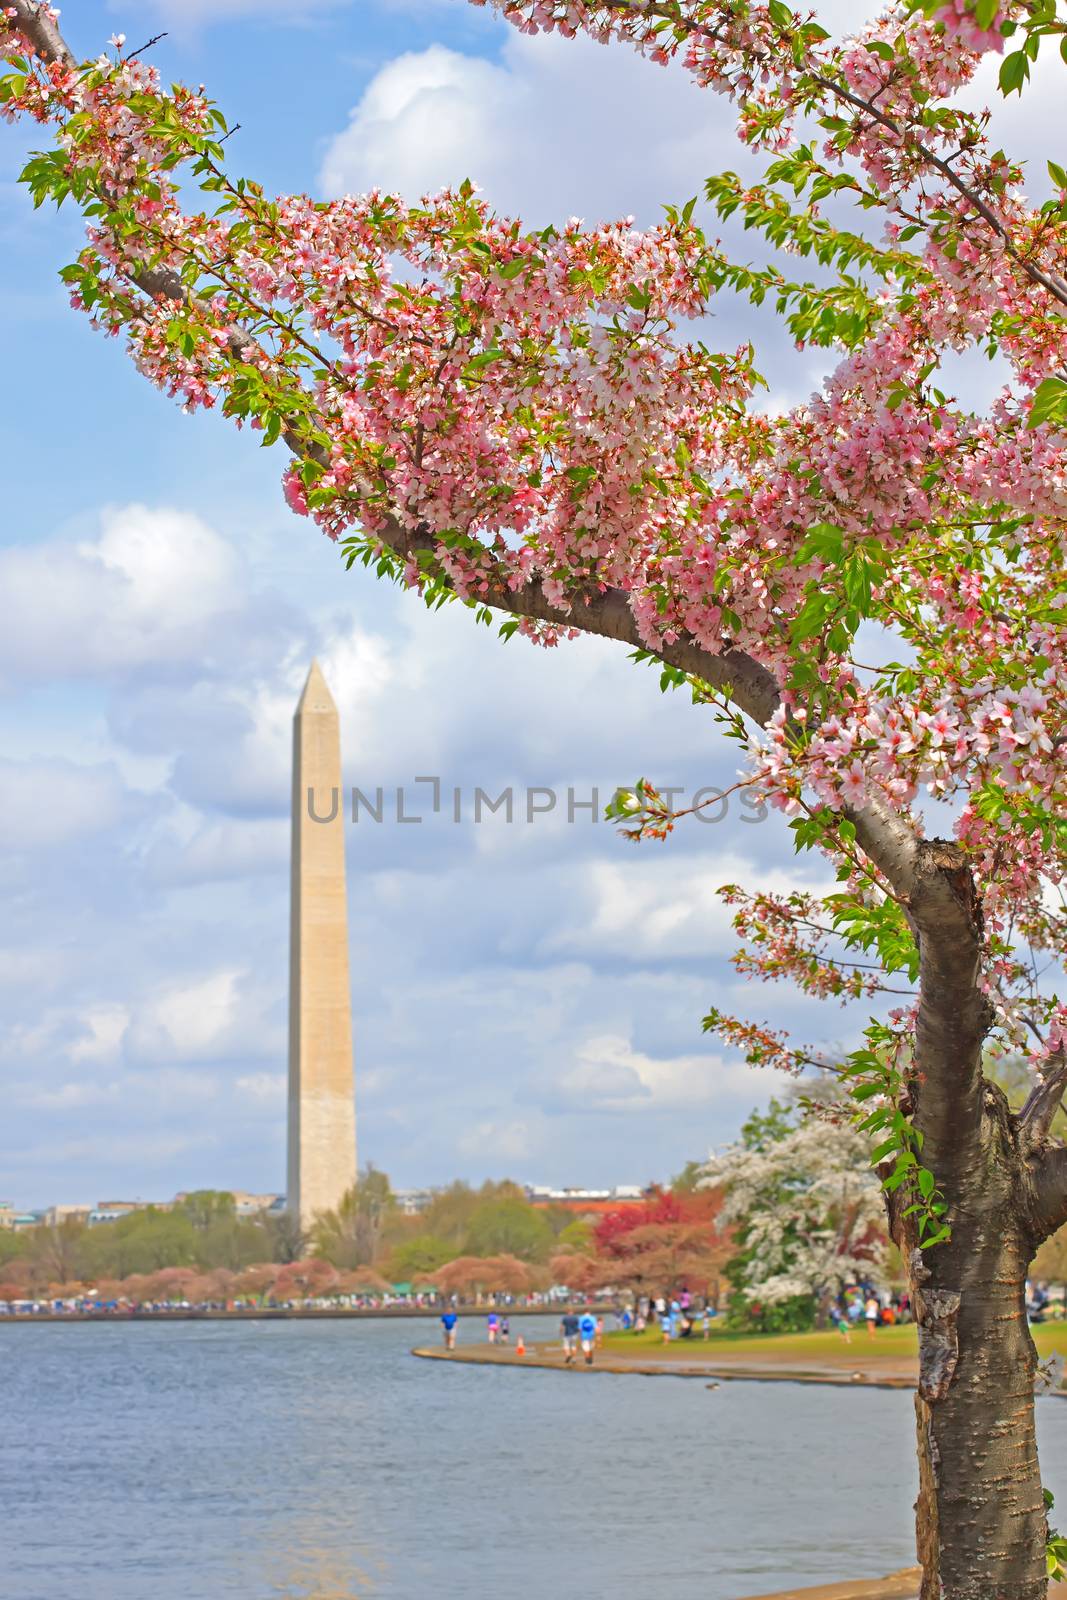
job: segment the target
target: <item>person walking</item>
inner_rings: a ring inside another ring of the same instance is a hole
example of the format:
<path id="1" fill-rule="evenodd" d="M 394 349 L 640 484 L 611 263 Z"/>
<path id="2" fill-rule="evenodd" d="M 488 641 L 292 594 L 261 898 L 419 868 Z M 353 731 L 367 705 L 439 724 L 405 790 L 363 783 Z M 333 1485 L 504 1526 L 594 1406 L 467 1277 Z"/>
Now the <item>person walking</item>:
<path id="1" fill-rule="evenodd" d="M 503 1315 L 500 1320 L 499 1329 L 499 1343 L 506 1345 L 509 1343 L 510 1327 L 509 1317 Z"/>
<path id="2" fill-rule="evenodd" d="M 593 1365 L 594 1352 L 596 1343 L 597 1319 L 588 1309 L 579 1320 L 579 1330 L 584 1358 L 587 1365 Z"/>
<path id="3" fill-rule="evenodd" d="M 866 1299 L 864 1313 L 869 1338 L 875 1338 L 875 1330 L 880 1320 L 881 1310 L 878 1299 L 872 1291 Z"/>
<path id="4" fill-rule="evenodd" d="M 851 1333 L 847 1314 L 844 1305 L 838 1300 L 832 1307 L 832 1317 L 835 1326 L 846 1344 L 851 1343 Z"/>
<path id="5" fill-rule="evenodd" d="M 496 1342 L 499 1325 L 499 1317 L 495 1311 L 491 1311 L 488 1315 L 487 1320 L 487 1335 L 489 1344 L 493 1346 Z"/>
<path id="6" fill-rule="evenodd" d="M 566 1312 L 562 1317 L 560 1325 L 565 1364 L 572 1364 L 577 1350 L 579 1334 L 579 1317 L 574 1312 Z"/>
<path id="7" fill-rule="evenodd" d="M 445 1348 L 454 1351 L 456 1343 L 456 1331 L 458 1319 L 456 1312 L 448 1309 L 440 1318 L 443 1328 Z"/>

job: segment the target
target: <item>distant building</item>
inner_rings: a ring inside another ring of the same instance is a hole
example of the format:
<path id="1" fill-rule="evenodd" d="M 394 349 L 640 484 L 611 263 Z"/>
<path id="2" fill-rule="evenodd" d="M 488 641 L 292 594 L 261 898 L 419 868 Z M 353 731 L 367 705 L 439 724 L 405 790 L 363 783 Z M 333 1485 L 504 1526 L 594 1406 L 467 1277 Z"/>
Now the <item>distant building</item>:
<path id="1" fill-rule="evenodd" d="M 274 1193 L 262 1194 L 253 1194 L 242 1191 L 232 1191 L 237 1215 L 241 1217 L 253 1217 L 285 1209 L 285 1196 Z"/>
<path id="2" fill-rule="evenodd" d="M 429 1189 L 395 1190 L 395 1199 L 400 1210 L 403 1214 L 411 1216 L 423 1214 L 432 1204 L 434 1197 L 434 1192 Z"/>
<path id="3" fill-rule="evenodd" d="M 0 1229 L 11 1229 L 13 1225 L 15 1213 L 14 1209 L 10 1202 L 0 1201 Z"/>
<path id="4" fill-rule="evenodd" d="M 140 1201 L 101 1201 L 89 1212 L 87 1220 L 89 1227 L 113 1222 L 135 1211 L 146 1209 L 147 1203 Z"/>
<path id="5" fill-rule="evenodd" d="M 38 1226 L 42 1219 L 42 1214 L 38 1212 L 12 1212 L 9 1227 L 15 1231 L 19 1231 Z"/>
<path id="6" fill-rule="evenodd" d="M 621 1185 L 610 1188 L 552 1188 L 541 1186 L 527 1186 L 525 1192 L 527 1200 L 536 1208 L 560 1207 L 580 1215 L 592 1215 L 615 1210 L 622 1210 L 643 1203 L 649 1191 L 638 1185 Z"/>
<path id="7" fill-rule="evenodd" d="M 42 1220 L 46 1226 L 56 1227 L 68 1221 L 87 1224 L 94 1208 L 88 1205 L 59 1204 L 47 1208 L 42 1215 Z"/>
<path id="8" fill-rule="evenodd" d="M 276 1209 L 278 1200 L 284 1202 L 285 1197 L 274 1193 L 260 1194 L 237 1190 L 223 1189 L 218 1192 L 233 1199 L 237 1215 L 243 1217 L 252 1217 Z M 168 1204 L 171 1208 L 182 1206 L 195 1191 L 182 1191 L 175 1195 L 174 1200 Z"/>

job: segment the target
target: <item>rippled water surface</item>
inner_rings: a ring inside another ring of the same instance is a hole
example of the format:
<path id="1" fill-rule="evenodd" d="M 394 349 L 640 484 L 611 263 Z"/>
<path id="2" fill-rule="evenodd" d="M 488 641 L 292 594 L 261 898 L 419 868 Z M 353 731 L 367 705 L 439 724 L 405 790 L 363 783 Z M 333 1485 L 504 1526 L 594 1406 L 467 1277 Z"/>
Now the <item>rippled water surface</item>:
<path id="1" fill-rule="evenodd" d="M 416 1361 L 409 1346 L 438 1338 L 435 1322 L 397 1321 L 0 1326 L 0 1593 L 4 1600 L 314 1600 L 501 1600 L 511 1592 L 544 1600 L 611 1594 L 657 1595 L 684 1585 L 709 1600 L 894 1569 L 913 1561 L 909 1510 L 914 1493 L 911 1399 L 904 1393 L 731 1383 L 709 1392 L 700 1381 L 496 1370 Z M 1045 1400 L 1038 1405 L 1046 1479 L 1067 1501 L 1067 1403 Z M 524 1322 L 527 1339 L 555 1325 Z M 461 1326 L 469 1341 L 482 1333 L 472 1320 Z"/>

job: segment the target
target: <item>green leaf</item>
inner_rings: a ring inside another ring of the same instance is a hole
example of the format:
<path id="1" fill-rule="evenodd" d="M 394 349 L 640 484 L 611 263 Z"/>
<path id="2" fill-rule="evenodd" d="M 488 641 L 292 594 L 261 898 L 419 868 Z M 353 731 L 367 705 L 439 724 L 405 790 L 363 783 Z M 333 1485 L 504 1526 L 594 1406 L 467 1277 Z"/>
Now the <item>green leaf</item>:
<path id="1" fill-rule="evenodd" d="M 794 640 L 800 642 L 820 634 L 823 630 L 825 623 L 836 607 L 837 601 L 834 595 L 818 588 L 809 595 L 800 613 L 794 622 L 792 631 Z"/>
<path id="2" fill-rule="evenodd" d="M 1021 93 L 1023 83 L 1029 78 L 1030 62 L 1024 50 L 1018 50 L 1007 55 L 1002 62 L 999 75 L 999 85 L 1003 94 L 1007 95 L 1014 91 Z"/>
<path id="3" fill-rule="evenodd" d="M 1027 427 L 1034 428 L 1046 422 L 1067 423 L 1067 381 L 1055 378 L 1048 378 L 1041 383 L 1035 392 L 1031 408 Z"/>

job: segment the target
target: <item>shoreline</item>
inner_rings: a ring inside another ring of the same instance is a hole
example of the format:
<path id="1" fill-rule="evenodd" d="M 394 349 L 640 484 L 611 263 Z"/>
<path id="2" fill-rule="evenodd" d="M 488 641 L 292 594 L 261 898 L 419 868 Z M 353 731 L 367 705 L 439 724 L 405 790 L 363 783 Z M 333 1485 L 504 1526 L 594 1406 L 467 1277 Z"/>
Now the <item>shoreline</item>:
<path id="1" fill-rule="evenodd" d="M 918 1600 L 922 1569 L 914 1567 L 901 1570 L 882 1579 L 846 1581 L 811 1587 L 795 1588 L 766 1595 L 741 1597 L 741 1600 Z M 1067 1600 L 1067 1584 L 1051 1584 L 1049 1588 L 1049 1600 Z"/>
<path id="2" fill-rule="evenodd" d="M 773 1366 L 767 1363 L 752 1364 L 712 1362 L 684 1363 L 678 1359 L 657 1361 L 617 1355 L 601 1350 L 592 1366 L 579 1361 L 566 1365 L 560 1352 L 549 1354 L 533 1347 L 520 1357 L 513 1349 L 470 1348 L 447 1351 L 443 1348 L 414 1347 L 410 1353 L 417 1358 L 451 1363 L 553 1371 L 567 1373 L 626 1375 L 726 1382 L 784 1382 L 853 1388 L 863 1387 L 914 1390 L 917 1378 L 906 1374 L 864 1372 L 842 1373 L 826 1368 Z"/>
<path id="3" fill-rule="evenodd" d="M 744 1597 L 744 1600 L 917 1600 L 921 1578 L 921 1568 L 915 1567 L 900 1570 L 881 1579 L 848 1581 L 810 1587 L 796 1588 L 767 1595 Z"/>
<path id="4" fill-rule="evenodd" d="M 41 1312 L 23 1312 L 0 1315 L 0 1328 L 15 1324 L 68 1323 L 127 1324 L 132 1322 L 211 1321 L 247 1322 L 287 1320 L 360 1320 L 416 1318 L 438 1320 L 441 1314 L 437 1307 L 390 1306 L 375 1308 L 308 1308 L 268 1307 L 244 1310 L 203 1309 L 193 1308 L 154 1311 L 150 1310 Z M 504 1312 L 510 1320 L 522 1317 L 554 1316 L 557 1308 L 510 1307 Z M 481 1307 L 459 1312 L 461 1320 L 465 1317 L 484 1319 L 486 1313 Z"/>
<path id="5" fill-rule="evenodd" d="M 917 1371 L 888 1368 L 882 1370 L 858 1367 L 850 1370 L 817 1364 L 795 1365 L 765 1361 L 754 1362 L 708 1359 L 700 1361 L 627 1356 L 608 1348 L 599 1350 L 592 1366 L 579 1359 L 569 1365 L 564 1362 L 560 1346 L 530 1346 L 524 1355 L 518 1355 L 513 1346 L 503 1349 L 481 1345 L 447 1351 L 442 1347 L 415 1346 L 410 1352 L 415 1358 L 456 1364 L 527 1369 L 572 1374 L 600 1374 L 702 1380 L 711 1388 L 723 1382 L 784 1383 L 857 1389 L 863 1388 L 914 1392 L 917 1386 Z M 1067 1399 L 1067 1389 L 1043 1391 L 1052 1398 Z M 778 1600 L 777 1595 L 756 1600 Z"/>

